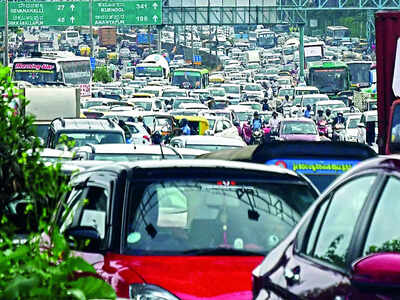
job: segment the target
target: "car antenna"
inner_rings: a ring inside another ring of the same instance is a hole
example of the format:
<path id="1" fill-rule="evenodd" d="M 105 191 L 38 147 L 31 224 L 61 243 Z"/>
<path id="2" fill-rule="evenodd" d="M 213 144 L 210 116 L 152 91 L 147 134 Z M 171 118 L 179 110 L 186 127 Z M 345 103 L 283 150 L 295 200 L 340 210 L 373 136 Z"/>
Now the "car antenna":
<path id="1" fill-rule="evenodd" d="M 165 159 L 165 155 L 164 155 L 161 143 L 159 144 L 160 146 L 160 148 L 162 159 Z"/>

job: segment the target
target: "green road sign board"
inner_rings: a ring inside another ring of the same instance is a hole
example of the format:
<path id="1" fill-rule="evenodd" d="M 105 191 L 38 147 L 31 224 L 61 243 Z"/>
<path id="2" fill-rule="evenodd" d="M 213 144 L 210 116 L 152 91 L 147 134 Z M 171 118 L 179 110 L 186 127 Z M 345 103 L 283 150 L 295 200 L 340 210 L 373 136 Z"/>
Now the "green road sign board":
<path id="1" fill-rule="evenodd" d="M 162 24 L 162 5 L 161 0 L 130 0 L 116 1 L 112 0 L 110 1 L 93 1 L 93 26 L 113 26 L 136 25 L 157 25 Z"/>
<path id="2" fill-rule="evenodd" d="M 67 1 L 59 2 L 37 1 L 34 2 L 22 1 L 20 2 L 9 2 L 9 18 L 8 23 L 10 27 L 44 26 L 77 26 L 88 25 L 89 21 L 89 2 L 65 2 Z M 1 9 L 0 17 L 1 19 L 0 23 L 3 27 L 5 22 L 4 18 L 5 4 L 1 2 L 0 11 Z"/>
<path id="3" fill-rule="evenodd" d="M 71 2 L 63 1 L 58 2 L 42 1 L 19 1 L 17 2 L 9 2 L 9 20 L 8 22 L 10 27 L 47 26 L 89 26 L 89 1 L 75 1 Z M 113 0 L 103 1 L 93 0 L 93 26 L 113 26 L 136 25 L 158 25 L 162 24 L 162 4 L 161 0 L 123 0 L 117 1 Z M 0 26 L 5 26 L 5 3 L 0 1 Z"/>

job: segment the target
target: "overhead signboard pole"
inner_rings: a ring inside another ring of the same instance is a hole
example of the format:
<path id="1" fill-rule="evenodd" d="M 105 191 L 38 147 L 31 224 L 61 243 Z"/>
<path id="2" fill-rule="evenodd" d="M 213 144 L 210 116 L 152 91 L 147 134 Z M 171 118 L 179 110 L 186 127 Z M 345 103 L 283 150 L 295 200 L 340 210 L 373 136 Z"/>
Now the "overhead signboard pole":
<path id="1" fill-rule="evenodd" d="M 90 0 L 89 7 L 89 18 L 90 30 L 91 48 L 91 54 L 90 56 L 94 57 L 94 47 L 93 30 L 93 0 Z"/>

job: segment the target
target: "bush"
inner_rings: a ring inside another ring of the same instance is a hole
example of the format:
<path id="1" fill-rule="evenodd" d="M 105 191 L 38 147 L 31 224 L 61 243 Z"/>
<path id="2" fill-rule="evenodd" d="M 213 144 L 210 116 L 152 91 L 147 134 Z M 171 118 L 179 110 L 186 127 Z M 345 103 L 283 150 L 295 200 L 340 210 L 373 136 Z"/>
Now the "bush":
<path id="1" fill-rule="evenodd" d="M 102 67 L 95 68 L 93 75 L 93 80 L 94 82 L 98 82 L 107 83 L 112 82 L 112 78 L 111 73 L 107 68 L 106 66 L 100 66 Z"/>
<path id="2" fill-rule="evenodd" d="M 50 220 L 54 210 L 62 197 L 69 189 L 66 177 L 62 174 L 60 165 L 46 165 L 40 158 L 41 145 L 33 127 L 34 117 L 23 116 L 27 101 L 13 84 L 10 76 L 10 68 L 0 67 L 0 87 L 3 95 L 0 101 L 0 131 L 4 134 L 0 135 L 0 287 L 0 299 L 76 299 L 99 298 L 115 298 L 115 292 L 107 283 L 98 278 L 93 267 L 81 258 L 73 256 L 66 241 L 57 228 L 52 225 Z M 25 241 L 17 244 L 14 233 L 30 233 Z M 45 249 L 43 243 L 45 235 L 51 238 Z M 16 209 L 22 203 L 23 211 Z M 39 232 L 45 233 L 40 236 Z"/>

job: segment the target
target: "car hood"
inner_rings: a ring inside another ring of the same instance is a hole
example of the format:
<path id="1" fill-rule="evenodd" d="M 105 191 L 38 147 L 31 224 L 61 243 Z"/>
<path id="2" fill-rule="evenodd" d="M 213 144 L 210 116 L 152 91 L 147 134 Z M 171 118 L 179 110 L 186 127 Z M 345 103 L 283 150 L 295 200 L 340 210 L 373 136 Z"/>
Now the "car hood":
<path id="1" fill-rule="evenodd" d="M 212 300 L 227 299 L 252 299 L 252 289 L 251 274 L 252 270 L 263 260 L 263 256 L 133 256 L 115 255 L 111 259 L 130 269 L 140 276 L 146 284 L 156 285 L 172 293 L 183 300 L 212 299 Z M 127 282 L 132 283 L 128 278 L 124 278 Z"/>
<path id="2" fill-rule="evenodd" d="M 290 134 L 286 135 L 280 135 L 280 136 L 283 140 L 290 141 L 295 141 L 293 140 L 302 141 L 320 141 L 320 137 L 318 135 L 296 134 Z"/>

